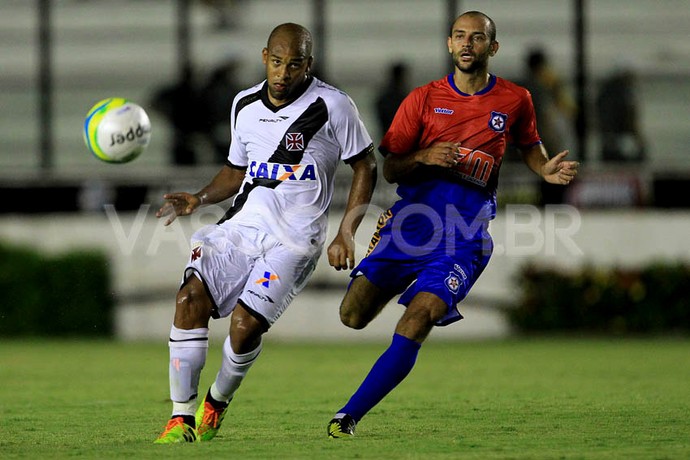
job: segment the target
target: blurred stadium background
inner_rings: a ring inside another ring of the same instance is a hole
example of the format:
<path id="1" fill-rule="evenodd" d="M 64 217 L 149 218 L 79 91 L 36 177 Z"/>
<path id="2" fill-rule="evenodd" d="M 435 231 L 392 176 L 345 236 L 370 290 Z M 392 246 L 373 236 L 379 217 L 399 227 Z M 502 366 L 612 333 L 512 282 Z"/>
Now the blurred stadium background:
<path id="1" fill-rule="evenodd" d="M 176 80 L 187 65 L 199 79 L 224 62 L 236 63 L 236 79 L 243 88 L 263 78 L 260 52 L 272 27 L 288 20 L 306 25 L 315 35 L 318 73 L 348 92 L 357 104 L 376 143 L 380 137 L 373 104 L 391 63 L 402 60 L 410 65 L 412 87 L 443 76 L 450 68 L 444 44 L 449 21 L 463 10 L 483 10 L 497 22 L 501 51 L 492 64 L 492 72 L 515 81 L 522 78 L 524 55 L 529 48 L 542 45 L 580 103 L 580 117 L 573 149 L 582 162 L 581 177 L 564 198 L 572 208 L 541 208 L 538 182 L 522 165 L 509 161 L 503 167 L 499 201 L 506 206 L 492 227 L 499 250 L 465 305 L 463 326 L 436 331 L 434 337 L 464 338 L 499 337 L 512 333 L 502 307 L 517 295 L 516 271 L 524 263 L 535 261 L 563 266 L 637 266 L 658 259 L 690 261 L 687 231 L 690 220 L 690 157 L 686 148 L 690 140 L 690 46 L 687 42 L 690 0 L 662 0 L 651 7 L 647 1 L 589 0 L 454 1 L 432 0 L 237 0 L 228 24 L 218 24 L 219 13 L 201 0 L 2 0 L 0 31 L 0 240 L 30 245 L 52 253 L 81 247 L 104 249 L 110 257 L 116 303 L 116 337 L 127 340 L 167 337 L 177 285 L 187 253 L 186 245 L 193 229 L 219 215 L 218 209 L 165 230 L 153 215 L 165 191 L 197 189 L 208 181 L 219 167 L 208 144 L 198 136 L 200 164 L 182 167 L 171 163 L 172 128 L 162 114 L 150 107 L 154 92 Z M 274 337 L 304 339 L 388 338 L 400 308 L 392 305 L 368 330 L 354 333 L 337 324 L 337 306 L 347 282 L 347 274 L 333 272 L 322 259 L 312 282 L 275 327 Z M 642 130 L 649 143 L 644 162 L 614 163 L 602 161 L 593 99 L 603 78 L 622 65 L 635 69 Z M 153 126 L 152 141 L 146 153 L 132 164 L 117 166 L 100 163 L 86 151 L 81 136 L 83 117 L 96 100 L 114 96 L 130 98 L 148 110 Z M 359 256 L 363 255 L 378 212 L 394 200 L 393 188 L 380 181 L 373 205 L 357 236 Z M 333 208 L 331 229 L 335 228 L 345 199 L 349 170 L 343 167 Z M 217 334 L 225 334 L 226 322 L 218 322 Z"/>

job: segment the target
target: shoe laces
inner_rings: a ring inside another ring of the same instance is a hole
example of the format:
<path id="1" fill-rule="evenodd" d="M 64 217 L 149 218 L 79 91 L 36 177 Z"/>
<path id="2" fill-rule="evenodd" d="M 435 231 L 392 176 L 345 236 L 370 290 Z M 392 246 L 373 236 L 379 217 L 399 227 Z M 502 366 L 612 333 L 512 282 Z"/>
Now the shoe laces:
<path id="1" fill-rule="evenodd" d="M 223 413 L 223 409 L 218 409 L 214 407 L 211 403 L 205 402 L 204 412 L 202 419 L 202 423 L 211 427 L 216 428 L 220 418 Z"/>
<path id="2" fill-rule="evenodd" d="M 170 418 L 167 424 L 163 433 L 163 436 L 169 432 L 169 431 L 178 426 L 182 426 L 184 425 L 184 421 L 182 417 L 180 417 Z"/>

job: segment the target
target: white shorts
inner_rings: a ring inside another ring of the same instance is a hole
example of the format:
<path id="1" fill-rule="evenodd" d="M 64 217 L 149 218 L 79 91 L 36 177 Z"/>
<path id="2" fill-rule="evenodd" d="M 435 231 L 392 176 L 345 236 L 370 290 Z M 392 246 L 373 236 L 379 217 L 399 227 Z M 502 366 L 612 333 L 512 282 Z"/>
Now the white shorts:
<path id="1" fill-rule="evenodd" d="M 303 289 L 313 272 L 321 252 L 320 250 L 310 254 L 299 252 L 284 245 L 274 237 L 258 229 L 236 225 L 229 220 L 219 225 L 208 225 L 195 232 L 191 238 L 192 250 L 190 259 L 185 269 L 182 284 L 194 273 L 204 284 L 214 304 L 212 318 L 228 317 L 238 303 L 242 304 L 248 311 L 261 321 L 266 330 L 275 323 L 297 294 Z"/>

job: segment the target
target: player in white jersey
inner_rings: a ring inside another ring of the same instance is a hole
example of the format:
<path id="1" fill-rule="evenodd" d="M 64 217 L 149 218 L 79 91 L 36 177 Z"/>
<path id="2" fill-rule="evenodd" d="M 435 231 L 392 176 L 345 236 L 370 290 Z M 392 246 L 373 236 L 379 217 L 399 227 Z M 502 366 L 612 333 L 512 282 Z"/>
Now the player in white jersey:
<path id="1" fill-rule="evenodd" d="M 180 215 L 188 215 L 202 205 L 217 203 L 234 196 L 233 205 L 218 223 L 203 227 L 192 236 L 192 251 L 177 295 L 175 316 L 170 335 L 170 393 L 173 403 L 172 416 L 156 443 L 209 441 L 217 434 L 229 403 L 247 372 L 261 351 L 262 336 L 277 320 L 308 280 L 323 249 L 336 169 L 341 159 L 353 168 L 353 177 L 345 214 L 336 236 L 328 248 L 329 263 L 336 269 L 352 269 L 354 265 L 354 234 L 362 218 L 349 217 L 369 203 L 375 183 L 376 167 L 372 141 L 363 124 L 352 100 L 344 93 L 310 75 L 312 39 L 308 30 L 297 24 L 285 23 L 273 30 L 262 53 L 267 80 L 237 94 L 231 107 L 231 143 L 227 163 L 208 185 L 197 193 L 174 193 L 165 195 L 166 202 L 157 213 L 158 217 L 167 216 L 166 226 Z M 197 398 L 200 373 L 207 359 L 209 318 L 224 318 L 231 314 L 230 331 L 223 347 L 222 360 L 216 379 L 199 404 Z"/>

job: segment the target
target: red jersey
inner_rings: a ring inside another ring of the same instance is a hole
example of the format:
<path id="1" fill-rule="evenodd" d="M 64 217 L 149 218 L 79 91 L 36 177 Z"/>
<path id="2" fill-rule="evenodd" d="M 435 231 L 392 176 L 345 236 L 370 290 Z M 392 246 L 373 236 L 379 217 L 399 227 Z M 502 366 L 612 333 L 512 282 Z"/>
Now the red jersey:
<path id="1" fill-rule="evenodd" d="M 460 142 L 462 159 L 453 172 L 456 179 L 463 183 L 471 183 L 491 193 L 495 192 L 501 163 L 508 141 L 520 148 L 526 148 L 541 142 L 537 129 L 534 109 L 530 94 L 526 89 L 502 78 L 491 75 L 488 87 L 473 95 L 463 93 L 455 86 L 452 73 L 446 77 L 429 83 L 413 90 L 402 103 L 380 146 L 381 153 L 403 154 L 428 147 L 437 142 Z"/>

